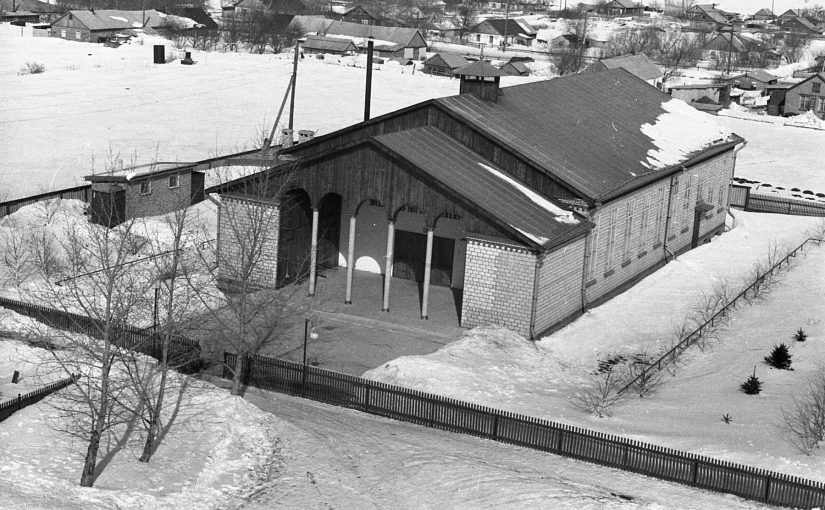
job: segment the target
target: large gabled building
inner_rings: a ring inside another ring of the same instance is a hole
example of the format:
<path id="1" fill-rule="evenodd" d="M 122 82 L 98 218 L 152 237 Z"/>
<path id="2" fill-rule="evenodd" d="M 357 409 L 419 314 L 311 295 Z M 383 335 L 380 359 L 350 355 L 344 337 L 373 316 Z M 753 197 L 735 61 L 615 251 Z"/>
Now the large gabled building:
<path id="1" fill-rule="evenodd" d="M 559 326 L 638 281 L 680 253 L 702 244 L 723 230 L 728 206 L 728 188 L 734 169 L 736 147 L 743 140 L 714 124 L 712 118 L 665 94 L 623 69 L 576 75 L 500 89 L 500 71 L 480 61 L 460 70 L 460 95 L 429 100 L 314 139 L 282 151 L 290 159 L 257 176 L 283 192 L 270 197 L 247 192 L 250 177 L 223 185 L 218 247 L 230 275 L 238 236 L 222 222 L 236 214 L 270 207 L 278 211 L 280 228 L 267 250 L 270 267 L 260 273 L 261 285 L 275 285 L 297 274 L 308 274 L 311 293 L 317 273 L 305 265 L 347 267 L 347 283 L 339 298 L 352 303 L 352 281 L 362 270 L 383 273 L 383 309 L 392 314 L 393 277 L 421 281 L 421 315 L 427 318 L 430 285 L 444 285 L 453 288 L 463 327 L 497 323 L 532 338 Z"/>

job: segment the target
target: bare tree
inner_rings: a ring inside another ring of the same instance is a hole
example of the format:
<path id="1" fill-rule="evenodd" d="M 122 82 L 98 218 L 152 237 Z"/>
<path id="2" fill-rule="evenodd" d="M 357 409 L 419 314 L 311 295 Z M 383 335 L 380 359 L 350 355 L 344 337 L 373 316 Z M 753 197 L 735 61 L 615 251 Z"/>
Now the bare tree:
<path id="1" fill-rule="evenodd" d="M 459 33 L 459 41 L 463 43 L 466 35 L 469 30 L 478 24 L 480 11 L 478 5 L 474 3 L 462 3 L 456 6 L 452 19 L 453 24 Z"/>
<path id="2" fill-rule="evenodd" d="M 787 408 L 783 408 L 783 427 L 788 441 L 801 452 L 810 455 L 825 442 L 825 367 L 819 367 L 818 371 L 813 375 L 804 394 L 794 399 L 793 403 Z"/>
<path id="3" fill-rule="evenodd" d="M 60 417 L 55 427 L 82 440 L 87 447 L 79 485 L 89 487 L 93 485 L 102 468 L 99 457 L 102 445 L 112 439 L 111 432 L 125 423 L 131 422 L 134 416 L 120 404 L 131 390 L 131 383 L 117 365 L 130 347 L 122 329 L 147 306 L 147 292 L 151 287 L 152 276 L 127 262 L 135 253 L 134 224 L 133 220 L 110 230 L 101 226 L 83 222 L 67 222 L 66 228 L 58 234 L 45 234 L 43 238 L 53 245 L 53 258 L 59 258 L 62 279 L 57 280 L 46 257 L 35 257 L 34 264 L 39 282 L 28 291 L 28 298 L 49 306 L 91 318 L 66 329 L 84 330 L 94 328 L 92 338 L 68 332 L 59 333 L 59 340 L 66 348 L 51 351 L 50 367 L 66 374 L 80 373 L 83 377 L 58 398 L 52 400 Z"/>
<path id="4" fill-rule="evenodd" d="M 307 289 L 304 284 L 308 270 L 306 262 L 291 265 L 292 273 L 287 281 L 278 278 L 274 267 L 290 263 L 278 257 L 279 236 L 282 223 L 293 207 L 287 197 L 290 170 L 277 171 L 263 170 L 238 184 L 233 192 L 222 195 L 220 202 L 218 239 L 216 243 L 202 243 L 197 250 L 198 269 L 184 274 L 203 309 L 203 316 L 199 321 L 200 327 L 208 327 L 204 334 L 218 344 L 211 347 L 224 347 L 235 352 L 238 360 L 235 366 L 225 367 L 233 373 L 231 393 L 237 395 L 243 392 L 243 362 L 250 356 L 268 350 L 284 349 L 283 330 L 294 317 L 310 316 L 318 300 L 307 296 Z M 208 274 L 207 283 L 193 279 L 194 274 Z"/>
<path id="5" fill-rule="evenodd" d="M 798 62 L 811 42 L 810 38 L 802 35 L 790 33 L 785 35 L 779 48 L 779 51 L 789 64 Z"/>

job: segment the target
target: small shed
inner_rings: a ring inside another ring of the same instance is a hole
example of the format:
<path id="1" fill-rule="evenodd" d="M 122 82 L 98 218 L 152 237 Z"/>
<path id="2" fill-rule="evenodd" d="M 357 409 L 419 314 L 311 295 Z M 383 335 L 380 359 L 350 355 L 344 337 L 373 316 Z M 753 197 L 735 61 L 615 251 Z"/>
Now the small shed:
<path id="1" fill-rule="evenodd" d="M 744 90 L 764 90 L 770 85 L 775 85 L 778 81 L 777 77 L 760 69 L 753 71 L 747 71 L 746 73 L 732 77 L 728 80 L 732 86 Z"/>
<path id="2" fill-rule="evenodd" d="M 358 47 L 351 39 L 330 37 L 314 35 L 309 35 L 301 46 L 304 53 L 309 54 L 332 54 L 341 55 L 354 54 L 358 52 Z"/>
<path id="3" fill-rule="evenodd" d="M 113 226 L 133 218 L 152 216 L 169 213 L 200 202 L 204 199 L 205 174 L 196 170 L 194 166 L 177 163 L 157 163 L 129 168 L 110 173 L 86 176 L 85 180 L 92 183 L 92 196 L 90 213 L 92 222 L 108 226 Z"/>
<path id="4" fill-rule="evenodd" d="M 670 87 L 668 92 L 672 97 L 687 102 L 696 108 L 695 101 L 700 105 L 706 105 L 712 102 L 727 108 L 731 101 L 731 89 L 729 84 L 691 84 L 689 85 L 681 85 Z M 704 106 L 700 106 L 699 109 L 708 109 Z"/>
<path id="5" fill-rule="evenodd" d="M 15 11 L 4 11 L 0 12 L 0 22 L 7 22 L 20 24 L 31 23 L 38 23 L 40 20 L 40 14 L 22 10 L 17 10 Z"/>
<path id="6" fill-rule="evenodd" d="M 658 86 L 662 83 L 663 74 L 656 64 L 651 61 L 647 55 L 640 53 L 636 53 L 602 59 L 592 64 L 585 69 L 585 72 L 598 72 L 613 69 L 623 68 L 632 74 L 654 86 Z"/>
<path id="7" fill-rule="evenodd" d="M 530 70 L 524 62 L 516 61 L 510 61 L 499 68 L 503 75 L 512 76 L 530 76 Z"/>
<path id="8" fill-rule="evenodd" d="M 428 74 L 444 76 L 454 76 L 457 70 L 467 65 L 470 62 L 461 55 L 446 53 L 439 53 L 430 57 L 422 63 L 424 67 L 423 72 Z"/>

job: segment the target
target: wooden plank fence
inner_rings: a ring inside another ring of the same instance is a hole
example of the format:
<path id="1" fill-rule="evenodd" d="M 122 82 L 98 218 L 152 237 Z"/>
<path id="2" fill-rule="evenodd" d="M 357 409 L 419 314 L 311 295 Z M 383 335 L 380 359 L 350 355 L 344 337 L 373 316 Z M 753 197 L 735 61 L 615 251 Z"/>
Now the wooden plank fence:
<path id="1" fill-rule="evenodd" d="M 708 490 L 732 494 L 745 498 L 774 505 L 801 508 L 813 508 L 825 505 L 825 484 L 783 474 L 724 461 L 602 433 L 491 408 L 284 360 L 257 355 L 246 357 L 241 369 L 245 384 L 424 426 L 471 435 L 574 458 Z M 237 363 L 237 354 L 225 352 L 223 378 L 231 379 Z"/>
<path id="2" fill-rule="evenodd" d="M 4 202 L 0 202 L 0 218 L 7 216 L 27 205 L 56 198 L 61 199 L 76 199 L 81 200 L 87 203 L 91 202 L 91 185 L 84 185 L 40 194 Z"/>
<path id="3" fill-rule="evenodd" d="M 65 331 L 87 335 L 100 340 L 104 337 L 105 324 L 102 320 L 21 301 L 0 297 L 0 306 L 30 317 L 45 325 Z M 150 330 L 146 330 L 127 325 L 114 326 L 114 344 L 119 347 L 139 352 L 159 360 L 162 356 L 162 336 Z M 198 341 L 176 335 L 171 338 L 168 360 L 171 366 L 183 373 L 193 373 L 199 371 L 201 364 L 201 349 Z"/>
<path id="4" fill-rule="evenodd" d="M 67 378 L 42 387 L 32 392 L 22 395 L 18 394 L 17 398 L 0 403 L 0 423 L 18 411 L 41 400 L 47 396 L 73 383 L 80 378 L 80 374 L 74 374 Z"/>
<path id="5" fill-rule="evenodd" d="M 753 212 L 760 212 L 806 216 L 820 216 L 825 217 L 825 203 L 815 201 L 811 199 L 775 196 L 769 194 L 752 192 L 750 187 L 733 183 L 730 187 L 729 200 L 730 206 Z"/>

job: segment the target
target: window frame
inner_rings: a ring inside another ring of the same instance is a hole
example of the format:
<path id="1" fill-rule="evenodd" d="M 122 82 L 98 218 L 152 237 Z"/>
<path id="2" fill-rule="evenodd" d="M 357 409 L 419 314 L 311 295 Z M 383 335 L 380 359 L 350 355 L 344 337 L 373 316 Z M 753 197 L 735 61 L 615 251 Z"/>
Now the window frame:
<path id="1" fill-rule="evenodd" d="M 175 189 L 180 187 L 180 174 L 175 173 L 175 174 L 170 175 L 168 181 L 168 188 L 171 189 Z M 174 179 L 175 184 L 173 186 L 172 181 Z"/>
<path id="2" fill-rule="evenodd" d="M 150 195 L 152 192 L 152 181 L 149 179 L 139 182 L 139 194 L 142 196 Z"/>

